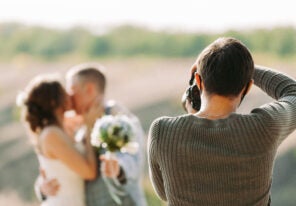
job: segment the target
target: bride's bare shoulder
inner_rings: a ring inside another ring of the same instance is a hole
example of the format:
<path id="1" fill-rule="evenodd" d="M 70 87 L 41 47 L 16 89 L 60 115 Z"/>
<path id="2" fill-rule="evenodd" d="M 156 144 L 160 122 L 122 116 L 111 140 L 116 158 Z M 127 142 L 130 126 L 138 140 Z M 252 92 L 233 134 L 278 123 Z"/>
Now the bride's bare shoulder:
<path id="1" fill-rule="evenodd" d="M 56 126 L 52 125 L 54 126 L 48 126 L 43 129 L 40 135 L 40 140 L 43 142 L 51 142 L 57 140 L 66 138 L 65 137 L 65 133 L 60 127 Z"/>

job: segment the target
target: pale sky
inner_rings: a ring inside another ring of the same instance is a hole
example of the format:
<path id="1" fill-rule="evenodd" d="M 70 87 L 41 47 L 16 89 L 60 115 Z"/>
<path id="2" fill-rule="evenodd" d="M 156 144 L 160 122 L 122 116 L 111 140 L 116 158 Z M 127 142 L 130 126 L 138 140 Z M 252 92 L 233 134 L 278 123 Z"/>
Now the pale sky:
<path id="1" fill-rule="evenodd" d="M 68 28 L 77 25 L 82 25 L 97 29 L 114 26 L 122 24 L 133 24 L 150 27 L 156 29 L 161 29 L 190 30 L 194 31 L 207 30 L 213 31 L 231 29 L 243 29 L 263 27 L 268 28 L 275 26 L 281 25 L 285 26 L 290 25 L 296 27 L 296 14 L 292 0 L 246 0 L 242 1 L 236 0 L 177 0 L 107 0 L 52 0 L 48 1 L 42 0 L 0 0 L 0 22 L 15 21 L 31 25 L 39 25 L 62 28 Z"/>

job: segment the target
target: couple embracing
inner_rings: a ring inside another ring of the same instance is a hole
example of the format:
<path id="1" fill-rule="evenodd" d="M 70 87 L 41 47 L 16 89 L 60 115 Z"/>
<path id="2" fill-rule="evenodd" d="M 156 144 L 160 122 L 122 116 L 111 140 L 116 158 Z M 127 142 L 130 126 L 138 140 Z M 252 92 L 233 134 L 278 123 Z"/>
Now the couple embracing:
<path id="1" fill-rule="evenodd" d="M 106 83 L 106 79 L 102 71 L 102 67 L 97 64 L 91 63 L 89 64 L 82 64 L 74 67 L 69 70 L 66 76 L 66 90 L 63 86 L 61 82 L 48 76 L 38 76 L 31 81 L 24 92 L 24 98 L 23 102 L 24 110 L 23 116 L 33 141 L 40 165 L 40 175 L 35 184 L 35 188 L 36 192 L 42 201 L 42 206 L 57 206 L 61 205 L 82 206 L 107 206 L 126 205 L 130 206 L 134 205 L 145 206 L 146 204 L 144 195 L 140 182 L 144 160 L 143 148 L 144 144 L 144 133 L 138 119 L 125 108 L 113 102 L 105 101 L 104 94 Z M 116 157 L 111 159 L 101 155 L 100 157 L 96 154 L 90 139 L 91 131 L 96 120 L 106 115 L 116 115 L 123 114 L 128 117 L 134 131 L 136 141 L 139 147 L 137 151 L 133 153 L 123 153 L 119 151 L 115 154 Z M 115 189 L 121 193 L 116 197 L 120 200 L 115 200 L 103 177 L 112 179 L 116 179 L 117 184 Z M 65 113 L 70 110 L 75 110 L 75 115 L 66 118 Z"/>

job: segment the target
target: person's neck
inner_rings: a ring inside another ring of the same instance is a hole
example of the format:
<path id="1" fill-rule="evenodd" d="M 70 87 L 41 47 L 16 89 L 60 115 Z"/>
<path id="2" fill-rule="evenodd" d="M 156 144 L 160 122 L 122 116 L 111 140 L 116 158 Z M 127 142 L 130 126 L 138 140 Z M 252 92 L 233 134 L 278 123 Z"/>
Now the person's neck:
<path id="1" fill-rule="evenodd" d="M 88 110 L 92 107 L 97 107 L 104 108 L 105 102 L 105 100 L 103 96 L 100 95 L 96 95 L 92 97 L 87 106 L 87 110 Z"/>
<path id="2" fill-rule="evenodd" d="M 217 119 L 221 119 L 226 118 L 232 113 L 236 112 L 236 110 L 239 104 L 239 98 L 231 98 L 223 96 L 217 95 L 205 96 L 207 95 L 202 95 L 201 98 L 201 102 L 202 102 L 200 110 L 196 113 L 196 116 L 208 119 L 213 119 L 211 120 Z"/>
<path id="3" fill-rule="evenodd" d="M 56 111 L 56 115 L 57 119 L 56 118 L 57 122 L 57 125 L 61 127 L 62 129 L 63 127 L 64 117 L 65 111 L 63 109 L 59 109 Z"/>

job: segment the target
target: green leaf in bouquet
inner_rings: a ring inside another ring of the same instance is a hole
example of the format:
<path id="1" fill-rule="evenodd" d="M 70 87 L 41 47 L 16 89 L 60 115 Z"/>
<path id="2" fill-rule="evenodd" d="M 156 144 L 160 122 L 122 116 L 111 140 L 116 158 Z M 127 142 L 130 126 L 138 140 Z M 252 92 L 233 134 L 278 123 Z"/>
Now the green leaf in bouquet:
<path id="1" fill-rule="evenodd" d="M 121 130 L 122 130 L 121 127 L 116 125 L 117 126 L 114 126 L 112 135 L 114 136 L 118 136 L 119 135 Z"/>
<path id="2" fill-rule="evenodd" d="M 103 128 L 101 128 L 100 133 L 100 137 L 103 142 L 107 142 L 106 141 L 108 138 L 108 133 L 107 129 Z"/>

